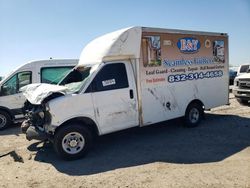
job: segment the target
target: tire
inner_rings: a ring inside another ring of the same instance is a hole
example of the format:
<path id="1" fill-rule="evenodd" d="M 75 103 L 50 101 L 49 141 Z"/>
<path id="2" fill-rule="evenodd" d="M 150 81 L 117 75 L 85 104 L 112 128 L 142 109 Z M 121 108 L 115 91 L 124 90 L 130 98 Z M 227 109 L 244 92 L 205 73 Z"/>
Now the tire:
<path id="1" fill-rule="evenodd" d="M 187 107 L 184 119 L 185 123 L 184 121 L 186 127 L 194 127 L 198 126 L 204 114 L 204 112 L 202 106 L 198 103 L 192 103 Z"/>
<path id="2" fill-rule="evenodd" d="M 0 131 L 8 127 L 12 123 L 10 115 L 6 112 L 1 110 L 0 111 Z"/>
<path id="3" fill-rule="evenodd" d="M 249 100 L 247 99 L 237 99 L 238 102 L 244 105 L 247 105 Z"/>
<path id="4" fill-rule="evenodd" d="M 74 160 L 79 159 L 85 156 L 90 148 L 92 144 L 92 134 L 90 130 L 83 125 L 77 124 L 69 124 L 59 129 L 56 133 L 53 140 L 54 148 L 57 154 L 62 158 L 66 160 Z"/>

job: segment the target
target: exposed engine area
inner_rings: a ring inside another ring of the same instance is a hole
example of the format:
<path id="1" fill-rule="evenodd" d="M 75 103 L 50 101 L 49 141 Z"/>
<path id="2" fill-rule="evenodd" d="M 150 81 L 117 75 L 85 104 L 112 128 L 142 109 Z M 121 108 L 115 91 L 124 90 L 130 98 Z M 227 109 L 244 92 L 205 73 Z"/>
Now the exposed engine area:
<path id="1" fill-rule="evenodd" d="M 26 101 L 23 108 L 23 111 L 25 115 L 26 122 L 27 124 L 28 122 L 29 126 L 33 126 L 37 128 L 42 131 L 44 130 L 44 125 L 50 121 L 50 115 L 48 111 L 47 112 L 46 107 L 44 103 L 40 105 L 34 105 L 32 104 L 28 101 Z"/>
<path id="2" fill-rule="evenodd" d="M 49 108 L 47 103 L 51 100 L 65 95 L 61 94 L 63 93 L 53 93 L 53 94 L 44 99 L 42 103 L 38 105 L 31 104 L 27 99 L 25 103 L 24 102 L 23 112 L 25 116 L 25 120 L 22 125 L 22 132 L 26 133 L 30 127 L 31 127 L 37 131 L 45 132 L 45 126 L 49 124 L 51 120 L 51 116 L 49 112 Z"/>

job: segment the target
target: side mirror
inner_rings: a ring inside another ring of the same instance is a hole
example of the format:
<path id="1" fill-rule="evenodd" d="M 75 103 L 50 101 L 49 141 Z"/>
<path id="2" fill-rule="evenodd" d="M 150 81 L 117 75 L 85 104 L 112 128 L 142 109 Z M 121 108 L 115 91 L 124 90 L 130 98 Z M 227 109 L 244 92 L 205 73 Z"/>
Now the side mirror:
<path id="1" fill-rule="evenodd" d="M 1 96 L 5 95 L 6 91 L 6 87 L 3 86 L 3 84 L 0 88 L 0 96 Z"/>
<path id="2" fill-rule="evenodd" d="M 14 89 L 12 88 L 11 88 L 6 85 L 2 85 L 1 88 L 0 95 L 2 96 L 14 94 L 17 92 L 12 90 Z"/>

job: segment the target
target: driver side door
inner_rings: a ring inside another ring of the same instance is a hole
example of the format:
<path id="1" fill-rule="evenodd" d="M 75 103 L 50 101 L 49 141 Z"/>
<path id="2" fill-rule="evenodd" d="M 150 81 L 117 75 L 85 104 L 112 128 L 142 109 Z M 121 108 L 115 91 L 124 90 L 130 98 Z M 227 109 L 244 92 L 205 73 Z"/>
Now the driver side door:
<path id="1" fill-rule="evenodd" d="M 135 81 L 132 73 L 132 69 L 131 65 L 127 62 L 116 62 L 114 63 L 106 63 L 99 72 L 98 72 L 91 85 L 92 89 L 92 100 L 94 105 L 96 121 L 97 121 L 102 133 L 103 134 L 120 130 L 139 125 L 138 124 L 138 108 Z"/>

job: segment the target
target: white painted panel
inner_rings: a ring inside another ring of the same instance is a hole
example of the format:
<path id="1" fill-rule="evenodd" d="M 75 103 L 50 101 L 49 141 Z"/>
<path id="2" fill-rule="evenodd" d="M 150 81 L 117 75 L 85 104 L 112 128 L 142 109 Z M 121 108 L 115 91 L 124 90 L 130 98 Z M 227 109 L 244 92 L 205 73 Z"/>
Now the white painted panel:
<path id="1" fill-rule="evenodd" d="M 129 94 L 129 88 L 124 88 L 126 89 L 120 89 L 100 92 L 92 93 L 94 105 L 96 110 L 96 118 L 101 129 L 104 134 L 106 133 L 124 129 L 138 125 L 137 107 L 136 100 L 134 99 L 130 99 Z"/>
<path id="2" fill-rule="evenodd" d="M 136 89 L 134 75 L 130 62 L 123 62 L 117 61 L 119 62 L 112 62 L 106 64 L 124 63 L 126 68 L 129 86 L 126 88 L 109 90 L 107 91 L 93 92 L 92 95 L 95 111 L 96 119 L 98 123 L 102 133 L 103 134 L 120 130 L 139 125 L 138 114 L 138 107 Z M 113 84 L 117 82 L 112 79 L 107 81 L 102 81 L 107 85 Z M 133 96 L 131 99 L 130 92 L 133 91 Z"/>
<path id="3" fill-rule="evenodd" d="M 54 126 L 58 126 L 70 119 L 77 117 L 86 117 L 91 118 L 94 122 L 95 120 L 94 110 L 93 106 L 92 99 L 90 92 L 85 94 L 75 94 L 63 96 L 50 101 L 49 104 L 50 112 L 52 116 L 52 120 L 51 124 Z"/>

